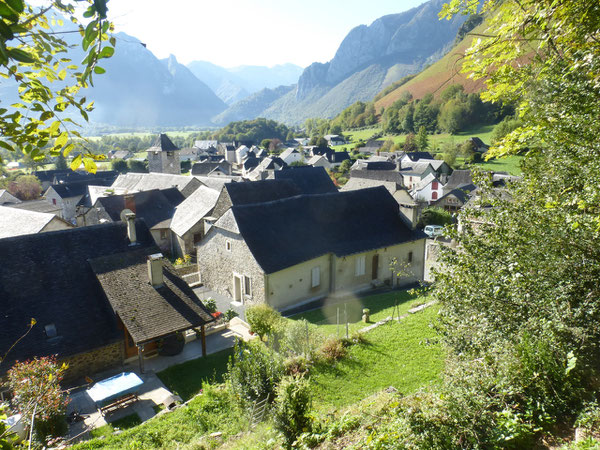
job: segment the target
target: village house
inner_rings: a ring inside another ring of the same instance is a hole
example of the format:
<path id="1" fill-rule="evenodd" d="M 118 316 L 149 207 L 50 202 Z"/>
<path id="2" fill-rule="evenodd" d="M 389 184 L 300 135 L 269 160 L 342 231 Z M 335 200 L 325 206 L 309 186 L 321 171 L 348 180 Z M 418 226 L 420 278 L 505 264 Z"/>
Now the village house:
<path id="1" fill-rule="evenodd" d="M 3 205 L 6 206 L 17 209 L 21 209 L 30 211 L 46 213 L 52 214 L 59 217 L 61 216 L 62 209 L 58 206 L 48 202 L 44 197 L 37 200 L 32 200 L 24 201 L 14 204 L 7 204 Z"/>
<path id="2" fill-rule="evenodd" d="M 417 201 L 430 203 L 439 199 L 442 195 L 442 185 L 437 177 L 433 174 L 429 174 L 414 185 L 411 191 L 412 198 Z"/>
<path id="3" fill-rule="evenodd" d="M 221 189 L 213 189 L 206 186 L 201 186 L 180 204 L 176 207 L 170 227 L 172 235 L 173 256 L 182 257 L 189 255 L 195 257 L 195 245 L 199 243 L 204 236 L 205 224 L 205 219 L 211 216 L 211 215 L 221 192 Z"/>
<path id="4" fill-rule="evenodd" d="M 8 264 L 0 265 L 0 303 L 3 313 L 0 319 L 0 347 L 7 349 L 28 330 L 33 316 L 37 322 L 10 352 L 2 366 L 3 373 L 17 360 L 24 360 L 37 356 L 57 355 L 58 359 L 69 364 L 67 379 L 90 376 L 99 371 L 122 365 L 125 359 L 135 357 L 141 359 L 158 351 L 158 344 L 174 337 L 177 333 L 194 328 L 204 329 L 204 325 L 213 320 L 201 302 L 168 262 L 161 257 L 145 224 L 131 216 L 128 221 L 10 238 L 0 240 L 0 255 L 20 255 Z"/>
<path id="5" fill-rule="evenodd" d="M 39 233 L 52 231 L 73 228 L 71 224 L 53 214 L 32 211 L 4 206 L 0 206 L 0 238 Z"/>
<path id="6" fill-rule="evenodd" d="M 316 167 L 322 167 L 326 169 L 330 169 L 331 165 L 325 156 L 321 155 L 317 155 L 310 157 L 306 162 L 309 166 Z"/>
<path id="7" fill-rule="evenodd" d="M 191 176 L 177 175 L 157 173 L 128 173 L 119 175 L 117 179 L 112 183 L 111 187 L 123 193 L 130 193 L 158 189 L 167 189 L 175 186 L 186 198 L 199 187 L 202 183 L 198 178 Z"/>
<path id="8" fill-rule="evenodd" d="M 287 165 L 281 158 L 273 156 L 264 158 L 256 167 L 245 175 L 246 178 L 253 181 L 262 180 L 270 177 L 273 178 L 273 173 L 287 167 Z"/>
<path id="9" fill-rule="evenodd" d="M 127 150 L 115 150 L 113 151 L 109 151 L 107 157 L 108 155 L 108 159 L 114 160 L 115 159 L 119 159 L 126 160 L 131 158 L 134 156 L 133 153 Z"/>
<path id="10" fill-rule="evenodd" d="M 115 178 L 99 179 L 92 178 L 86 180 L 67 183 L 56 184 L 52 185 L 45 191 L 44 196 L 47 202 L 57 206 L 61 209 L 60 217 L 72 223 L 75 218 L 77 211 L 77 206 L 88 193 L 87 186 L 91 184 L 109 186 L 114 182 Z"/>
<path id="11" fill-rule="evenodd" d="M 112 195 L 104 197 L 99 197 L 93 205 L 77 217 L 77 226 L 86 226 L 119 221 L 123 220 L 124 213 L 133 212 L 140 219 L 144 220 L 149 229 L 156 244 L 162 251 L 170 255 L 174 253 L 173 243 L 171 237 L 170 226 L 176 208 L 185 198 L 175 187 L 163 190 L 153 190 L 121 195 Z"/>
<path id="12" fill-rule="evenodd" d="M 222 160 L 224 161 L 216 162 L 206 161 L 195 163 L 192 167 L 191 172 L 192 176 L 213 176 L 232 175 L 232 166 L 229 162 Z"/>
<path id="13" fill-rule="evenodd" d="M 400 217 L 397 203 L 384 186 L 361 190 L 296 196 L 268 202 L 233 206 L 215 222 L 198 246 L 198 267 L 203 283 L 210 288 L 239 302 L 251 304 L 266 303 L 277 309 L 281 310 L 324 297 L 363 291 L 384 284 L 397 287 L 423 279 L 425 235 L 407 226 Z"/>
<path id="14" fill-rule="evenodd" d="M 148 169 L 150 173 L 160 173 L 177 175 L 181 175 L 181 170 L 179 150 L 169 138 L 166 134 L 160 133 L 151 148 L 147 149 Z"/>
<path id="15" fill-rule="evenodd" d="M 291 164 L 296 162 L 300 162 L 304 160 L 304 156 L 302 152 L 295 148 L 288 148 L 282 152 L 279 156 L 287 165 L 291 165 Z"/>
<path id="16" fill-rule="evenodd" d="M 346 143 L 343 137 L 342 137 L 338 135 L 325 135 L 324 138 L 328 143 L 328 145 L 333 146 L 339 145 L 343 145 Z"/>

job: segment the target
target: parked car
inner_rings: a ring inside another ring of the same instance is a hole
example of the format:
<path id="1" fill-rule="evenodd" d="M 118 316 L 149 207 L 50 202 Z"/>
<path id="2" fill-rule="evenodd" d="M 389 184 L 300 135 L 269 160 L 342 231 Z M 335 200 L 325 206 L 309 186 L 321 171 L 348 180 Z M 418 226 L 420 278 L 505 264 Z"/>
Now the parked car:
<path id="1" fill-rule="evenodd" d="M 428 225 L 424 227 L 424 231 L 430 238 L 434 238 L 442 235 L 443 233 L 443 227 L 438 225 Z"/>

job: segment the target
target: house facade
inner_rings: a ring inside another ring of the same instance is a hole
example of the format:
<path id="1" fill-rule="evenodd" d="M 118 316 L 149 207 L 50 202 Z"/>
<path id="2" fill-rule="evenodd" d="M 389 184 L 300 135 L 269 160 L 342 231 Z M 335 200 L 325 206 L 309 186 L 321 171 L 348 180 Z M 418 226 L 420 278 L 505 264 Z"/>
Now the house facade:
<path id="1" fill-rule="evenodd" d="M 304 195 L 263 203 L 233 206 L 214 223 L 197 249 L 198 267 L 203 284 L 237 301 L 250 304 L 266 303 L 277 309 L 282 310 L 319 298 L 363 291 L 382 285 L 399 286 L 421 280 L 423 276 L 425 237 L 423 233 L 411 229 L 400 217 L 397 203 L 383 186 L 350 192 Z"/>

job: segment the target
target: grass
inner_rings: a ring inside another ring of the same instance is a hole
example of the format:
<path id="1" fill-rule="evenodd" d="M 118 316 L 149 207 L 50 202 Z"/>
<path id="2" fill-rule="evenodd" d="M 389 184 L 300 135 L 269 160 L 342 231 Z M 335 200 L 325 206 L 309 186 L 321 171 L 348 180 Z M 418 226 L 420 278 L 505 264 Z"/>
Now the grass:
<path id="1" fill-rule="evenodd" d="M 523 156 L 514 155 L 516 156 L 510 156 L 498 159 L 494 159 L 487 161 L 475 164 L 476 166 L 481 167 L 486 170 L 492 170 L 496 172 L 500 172 L 503 171 L 513 175 L 520 175 L 521 171 L 520 164 L 523 158 Z"/>
<path id="2" fill-rule="evenodd" d="M 204 358 L 200 358 L 167 368 L 157 374 L 160 379 L 170 391 L 176 393 L 185 401 L 189 400 L 201 390 L 203 382 L 220 383 L 223 381 L 223 377 L 227 370 L 227 365 L 230 356 L 233 352 L 232 347 L 225 350 L 215 353 L 209 355 Z"/>
<path id="3" fill-rule="evenodd" d="M 295 315 L 290 317 L 291 320 L 297 320 L 304 319 L 313 324 L 318 325 L 321 330 L 327 334 L 337 334 L 337 313 L 338 307 L 340 312 L 340 321 L 344 323 L 344 315 L 346 310 L 348 316 L 349 328 L 350 334 L 368 325 L 361 321 L 363 308 L 369 308 L 370 312 L 371 322 L 376 322 L 390 316 L 394 313 L 394 317 L 407 313 L 408 309 L 414 306 L 425 302 L 426 298 L 414 293 L 407 291 L 394 291 L 363 297 L 352 297 L 348 301 L 339 303 L 325 305 L 321 308 L 311 311 Z M 340 326 L 340 332 L 345 332 L 344 326 Z M 398 305 L 396 311 L 394 311 L 394 305 Z"/>
<path id="4" fill-rule="evenodd" d="M 350 347 L 347 356 L 333 365 L 318 365 L 311 372 L 311 380 L 315 402 L 315 407 L 319 410 L 344 407 L 356 402 L 391 385 L 404 394 L 411 393 L 424 386 L 437 380 L 443 368 L 444 355 L 441 347 L 436 341 L 436 333 L 429 325 L 435 318 L 438 308 L 434 306 L 410 316 L 399 322 L 392 321 L 373 330 L 366 334 L 367 343 Z"/>
<path id="5" fill-rule="evenodd" d="M 126 416 L 109 423 L 106 425 L 91 430 L 89 435 L 93 438 L 103 437 L 107 437 L 112 435 L 115 429 L 126 430 L 137 426 L 141 424 L 142 422 L 138 414 L 134 412 L 133 414 Z"/>

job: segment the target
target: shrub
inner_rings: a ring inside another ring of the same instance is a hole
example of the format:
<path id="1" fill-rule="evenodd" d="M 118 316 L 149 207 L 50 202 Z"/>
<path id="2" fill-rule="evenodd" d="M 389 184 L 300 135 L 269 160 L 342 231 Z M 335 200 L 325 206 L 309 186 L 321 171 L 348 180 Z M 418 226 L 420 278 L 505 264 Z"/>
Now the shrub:
<path id="1" fill-rule="evenodd" d="M 336 361 L 346 356 L 347 352 L 346 348 L 341 340 L 337 338 L 331 337 L 326 340 L 320 348 L 320 352 L 324 360 L 329 362 Z"/>
<path id="2" fill-rule="evenodd" d="M 230 308 L 225 312 L 224 317 L 227 322 L 231 321 L 232 319 L 239 316 L 239 315 L 236 311 L 231 308 Z"/>
<path id="3" fill-rule="evenodd" d="M 292 376 L 303 375 L 307 373 L 311 366 L 311 361 L 304 356 L 301 355 L 288 358 L 284 361 L 285 373 Z"/>
<path id="4" fill-rule="evenodd" d="M 277 388 L 277 396 L 275 401 L 274 418 L 276 428 L 283 433 L 287 444 L 290 447 L 301 433 L 310 431 L 311 427 L 311 422 L 310 412 L 312 404 L 311 402 L 310 387 L 308 381 L 301 377 L 286 377 L 281 382 Z"/>
<path id="5" fill-rule="evenodd" d="M 427 225 L 439 225 L 443 226 L 448 224 L 452 224 L 453 222 L 452 214 L 439 207 L 431 207 L 425 209 L 422 214 L 418 222 L 417 227 L 421 228 Z"/>
<path id="6" fill-rule="evenodd" d="M 304 355 L 311 358 L 322 343 L 323 338 L 314 326 L 310 326 L 305 319 L 294 321 L 287 321 L 281 341 L 281 351 L 289 355 Z"/>
<path id="7" fill-rule="evenodd" d="M 251 328 L 251 331 L 257 334 L 261 339 L 268 334 L 272 334 L 281 329 L 283 327 L 281 314 L 266 304 L 259 304 L 249 307 L 246 311 L 246 319 Z"/>
<path id="8" fill-rule="evenodd" d="M 202 301 L 202 302 L 206 308 L 207 308 L 210 313 L 215 313 L 217 310 L 217 306 L 216 301 L 212 298 L 208 298 Z"/>
<path id="9" fill-rule="evenodd" d="M 253 340 L 249 342 L 240 341 L 236 343 L 233 354 L 228 363 L 228 383 L 232 392 L 245 406 L 249 406 L 253 402 L 262 400 L 268 397 L 274 399 L 276 386 L 282 377 L 284 368 L 280 355 L 267 348 L 260 340 Z"/>

